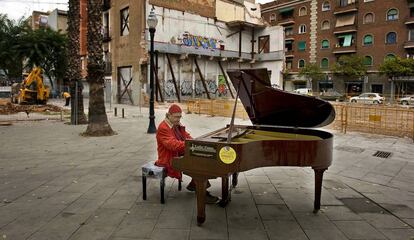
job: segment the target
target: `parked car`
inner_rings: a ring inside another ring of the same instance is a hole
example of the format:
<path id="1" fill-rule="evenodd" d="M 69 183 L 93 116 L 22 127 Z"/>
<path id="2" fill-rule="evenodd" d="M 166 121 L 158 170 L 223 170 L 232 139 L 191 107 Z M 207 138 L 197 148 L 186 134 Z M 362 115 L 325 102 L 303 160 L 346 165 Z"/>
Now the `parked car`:
<path id="1" fill-rule="evenodd" d="M 308 88 L 300 88 L 296 89 L 292 92 L 305 95 L 312 95 L 312 89 Z"/>
<path id="2" fill-rule="evenodd" d="M 319 97 L 324 100 L 331 101 L 345 101 L 346 97 L 345 95 L 338 92 L 334 90 L 327 90 L 329 91 L 321 92 L 319 96 Z"/>
<path id="3" fill-rule="evenodd" d="M 364 93 L 357 96 L 355 96 L 350 98 L 350 102 L 355 103 L 360 103 L 377 104 L 381 104 L 384 102 L 385 98 L 381 96 L 377 93 Z"/>
<path id="4" fill-rule="evenodd" d="M 411 96 L 407 96 L 399 99 L 399 103 L 403 105 L 413 105 L 414 103 L 414 95 L 409 95 Z"/>

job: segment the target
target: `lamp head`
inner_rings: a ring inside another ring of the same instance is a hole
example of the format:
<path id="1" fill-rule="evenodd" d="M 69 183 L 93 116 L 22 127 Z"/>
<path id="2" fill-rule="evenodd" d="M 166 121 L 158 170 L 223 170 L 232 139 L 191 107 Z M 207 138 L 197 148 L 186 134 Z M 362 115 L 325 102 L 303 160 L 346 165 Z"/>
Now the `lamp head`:
<path id="1" fill-rule="evenodd" d="M 147 23 L 150 29 L 155 29 L 157 25 L 158 21 L 158 20 L 154 11 L 155 10 L 154 7 L 153 7 L 150 12 L 147 19 Z"/>

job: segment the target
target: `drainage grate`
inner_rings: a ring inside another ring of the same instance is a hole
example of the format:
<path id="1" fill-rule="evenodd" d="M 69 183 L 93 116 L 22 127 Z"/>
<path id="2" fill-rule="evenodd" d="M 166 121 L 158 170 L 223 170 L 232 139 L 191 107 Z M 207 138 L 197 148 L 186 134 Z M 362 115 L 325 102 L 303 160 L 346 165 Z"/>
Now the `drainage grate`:
<path id="1" fill-rule="evenodd" d="M 390 157 L 392 153 L 391 152 L 377 151 L 377 152 L 373 154 L 373 156 L 383 158 L 388 158 Z"/>

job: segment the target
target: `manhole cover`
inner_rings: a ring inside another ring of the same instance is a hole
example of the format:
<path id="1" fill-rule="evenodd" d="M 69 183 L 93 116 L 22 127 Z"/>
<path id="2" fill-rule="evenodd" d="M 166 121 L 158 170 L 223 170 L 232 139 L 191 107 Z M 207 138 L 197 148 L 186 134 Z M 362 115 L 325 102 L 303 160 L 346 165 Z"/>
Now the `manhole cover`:
<path id="1" fill-rule="evenodd" d="M 365 149 L 357 147 L 347 146 L 336 146 L 335 149 L 337 150 L 349 152 L 354 153 L 362 153 Z"/>
<path id="2" fill-rule="evenodd" d="M 381 151 L 377 151 L 377 152 L 373 154 L 373 156 L 383 158 L 388 158 L 390 157 L 392 153 L 390 152 Z"/>

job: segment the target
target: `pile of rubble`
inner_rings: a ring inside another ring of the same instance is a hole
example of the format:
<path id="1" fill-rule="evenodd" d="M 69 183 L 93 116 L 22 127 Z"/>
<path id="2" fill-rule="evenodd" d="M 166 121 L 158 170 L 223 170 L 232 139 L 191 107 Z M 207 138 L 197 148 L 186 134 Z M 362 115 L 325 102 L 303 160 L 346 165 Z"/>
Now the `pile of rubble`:
<path id="1" fill-rule="evenodd" d="M 6 115 L 7 114 L 14 114 L 19 112 L 23 112 L 30 113 L 35 112 L 39 113 L 44 112 L 58 112 L 65 111 L 61 107 L 49 104 L 45 105 L 24 105 L 14 104 L 9 101 L 4 99 L 0 99 L 0 114 Z"/>

